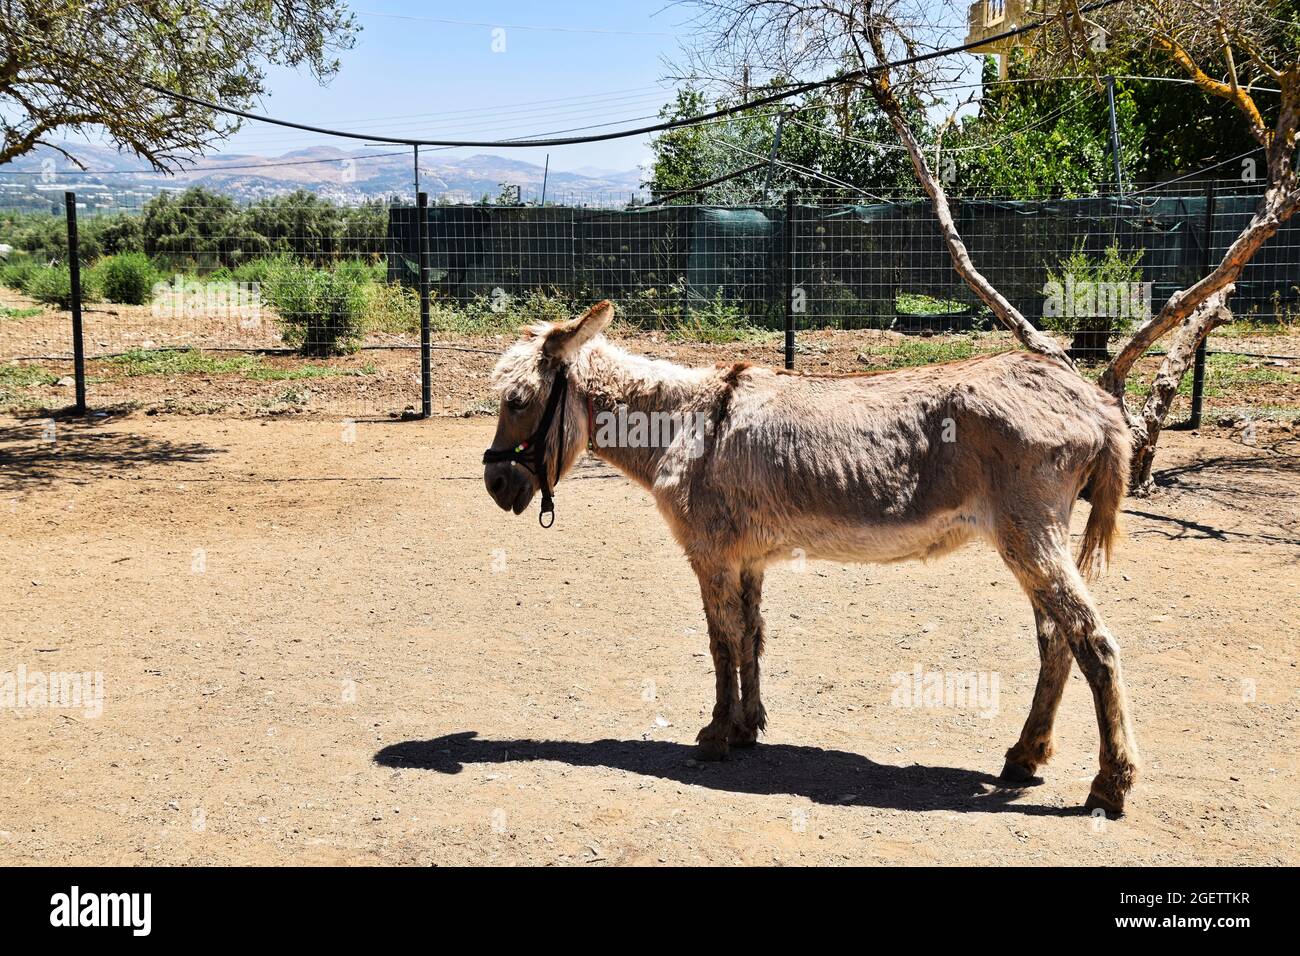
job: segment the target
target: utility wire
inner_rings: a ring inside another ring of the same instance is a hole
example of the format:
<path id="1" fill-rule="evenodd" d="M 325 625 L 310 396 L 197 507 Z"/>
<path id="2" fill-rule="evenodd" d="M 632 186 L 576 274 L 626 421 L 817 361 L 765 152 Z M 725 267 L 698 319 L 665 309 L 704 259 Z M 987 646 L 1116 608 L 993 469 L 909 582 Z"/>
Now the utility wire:
<path id="1" fill-rule="evenodd" d="M 1136 195 L 1149 192 L 1166 187 L 1185 180 L 1197 177 L 1216 168 L 1236 162 L 1264 149 L 1262 145 L 1234 157 L 1215 163 L 1198 170 L 1139 190 L 1129 191 L 1128 195 Z"/>
<path id="2" fill-rule="evenodd" d="M 573 145 L 641 135 L 694 125 L 706 120 L 727 116 L 780 101 L 817 89 L 861 80 L 889 69 L 916 65 L 972 49 L 977 46 L 1015 37 L 1051 24 L 1051 19 L 1038 21 L 956 46 L 919 54 L 860 70 L 855 70 L 830 78 L 796 85 L 784 91 L 777 92 L 695 117 L 684 118 L 627 130 L 583 136 L 545 139 L 486 140 L 420 139 L 366 135 L 284 120 L 226 106 L 175 91 L 163 86 L 142 80 L 139 85 L 156 93 L 211 110 L 247 119 L 320 134 L 406 145 L 460 147 L 495 147 L 499 148 Z M 1098 0 L 1079 9 L 1080 13 L 1090 12 L 1114 5 L 1122 0 Z"/>
<path id="3" fill-rule="evenodd" d="M 636 31 L 615 29 L 587 28 L 496 23 L 400 14 L 383 13 L 370 11 L 355 11 L 359 16 L 435 23 L 458 26 L 468 26 L 492 29 L 510 29 L 526 31 L 648 37 L 676 37 L 674 33 L 659 31 Z"/>
<path id="4" fill-rule="evenodd" d="M 931 91 L 942 91 L 980 87 L 1063 81 L 1098 80 L 1099 76 L 1085 75 L 1057 76 L 1010 78 L 1004 80 L 971 82 L 931 87 Z M 1116 74 L 1112 74 L 1114 79 L 1121 80 L 1153 82 L 1163 82 L 1187 85 L 1197 85 L 1196 81 L 1187 78 Z M 1259 92 L 1280 93 L 1278 89 L 1248 85 L 1242 87 L 1243 91 L 1249 93 Z"/>
<path id="5" fill-rule="evenodd" d="M 856 186 L 798 164 L 776 158 L 775 163 L 790 170 L 867 197 L 882 203 L 890 203 L 891 201 L 866 191 Z M 722 140 L 721 144 L 767 163 L 770 159 L 738 145 Z"/>
<path id="6" fill-rule="evenodd" d="M 331 163 L 336 163 L 365 159 L 409 155 L 405 150 L 361 155 L 345 155 L 322 159 L 279 161 L 209 167 L 197 166 L 181 171 L 184 174 L 206 174 L 214 172 L 289 166 L 296 166 Z M 120 170 L 70 170 L 59 172 L 57 176 L 74 175 L 148 175 L 167 176 L 176 174 L 161 174 L 151 168 Z M 0 167 L 0 175 L 45 175 L 45 170 L 7 170 Z"/>
<path id="7" fill-rule="evenodd" d="M 990 148 L 1052 121 L 1090 96 L 1096 95 L 1096 91 L 1088 91 L 1078 95 L 1065 105 L 1045 115 L 1027 126 L 1015 130 L 987 143 L 975 145 L 948 148 L 942 149 L 944 153 L 975 151 Z M 796 124 L 825 134 L 835 138 L 861 145 L 887 150 L 905 151 L 906 147 L 893 143 L 886 143 L 871 141 L 806 122 L 792 119 Z"/>

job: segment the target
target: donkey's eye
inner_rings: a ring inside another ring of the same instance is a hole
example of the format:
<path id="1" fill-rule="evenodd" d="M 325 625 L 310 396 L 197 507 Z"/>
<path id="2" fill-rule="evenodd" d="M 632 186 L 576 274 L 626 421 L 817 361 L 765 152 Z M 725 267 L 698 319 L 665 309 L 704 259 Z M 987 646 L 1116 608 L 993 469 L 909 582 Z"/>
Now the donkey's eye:
<path id="1" fill-rule="evenodd" d="M 528 407 L 529 403 L 526 398 L 517 395 L 513 395 L 508 397 L 506 402 L 507 406 L 511 411 L 520 412 L 524 410 Z"/>

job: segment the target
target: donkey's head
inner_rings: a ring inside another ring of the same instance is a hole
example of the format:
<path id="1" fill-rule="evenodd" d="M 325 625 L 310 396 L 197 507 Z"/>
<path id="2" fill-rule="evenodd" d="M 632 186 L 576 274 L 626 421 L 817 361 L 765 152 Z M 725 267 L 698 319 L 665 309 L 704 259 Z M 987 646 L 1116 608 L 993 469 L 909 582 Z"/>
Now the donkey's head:
<path id="1" fill-rule="evenodd" d="M 573 320 L 528 327 L 519 341 L 502 355 L 492 375 L 493 385 L 500 396 L 498 426 L 491 448 L 484 454 L 484 479 L 489 494 L 502 509 L 521 514 L 539 489 L 543 492 L 543 514 L 550 510 L 549 491 L 576 459 L 586 438 L 585 408 L 569 387 L 568 368 L 585 344 L 602 332 L 613 318 L 614 306 L 606 299 Z"/>

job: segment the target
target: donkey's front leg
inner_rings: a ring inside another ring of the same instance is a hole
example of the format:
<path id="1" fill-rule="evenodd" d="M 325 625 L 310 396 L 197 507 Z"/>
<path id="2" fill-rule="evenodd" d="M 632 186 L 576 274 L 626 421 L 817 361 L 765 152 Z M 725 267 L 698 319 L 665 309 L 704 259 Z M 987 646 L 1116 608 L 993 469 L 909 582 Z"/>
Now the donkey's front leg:
<path id="1" fill-rule="evenodd" d="M 760 565 L 746 567 L 741 574 L 743 626 L 741 653 L 739 667 L 742 697 L 742 720 L 733 729 L 730 739 L 731 746 L 742 747 L 751 746 L 756 743 L 759 732 L 766 728 L 766 714 L 761 700 L 760 677 L 760 660 L 763 650 L 765 631 L 761 608 L 764 568 Z"/>
<path id="2" fill-rule="evenodd" d="M 733 729 L 742 723 L 738 675 L 738 668 L 741 664 L 744 621 L 742 593 L 739 569 L 734 566 L 693 561 L 700 584 L 715 672 L 716 697 L 711 722 L 697 734 L 699 760 L 720 760 L 726 756 Z"/>

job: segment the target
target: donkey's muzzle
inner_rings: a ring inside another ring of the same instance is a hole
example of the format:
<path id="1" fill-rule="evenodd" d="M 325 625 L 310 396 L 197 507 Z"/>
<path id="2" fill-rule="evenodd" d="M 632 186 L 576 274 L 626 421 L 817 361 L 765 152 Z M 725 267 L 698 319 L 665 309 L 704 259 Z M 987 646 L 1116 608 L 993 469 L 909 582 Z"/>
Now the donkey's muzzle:
<path id="1" fill-rule="evenodd" d="M 510 462 L 495 462 L 485 465 L 484 472 L 485 485 L 490 496 L 501 509 L 511 511 L 518 515 L 527 507 L 535 492 L 535 484 L 528 470 L 516 466 Z"/>

